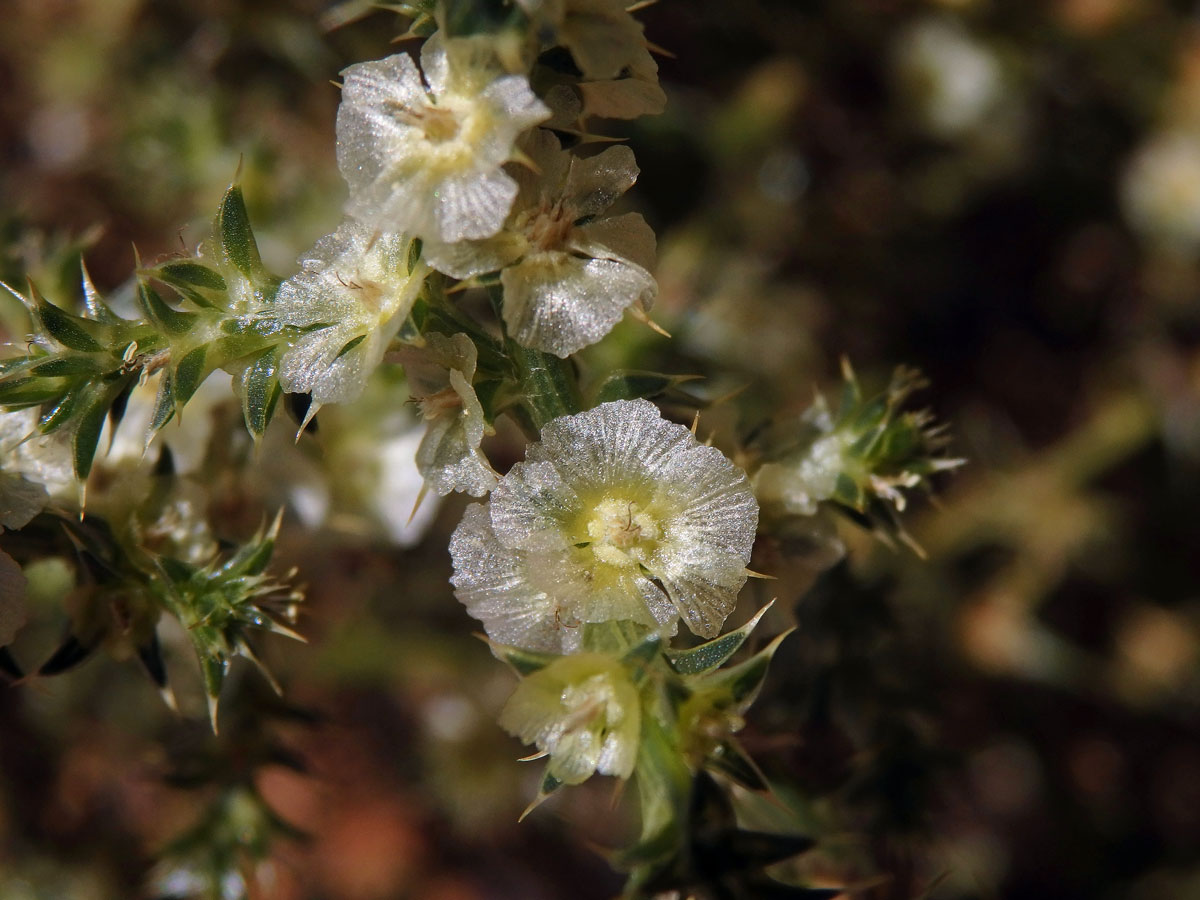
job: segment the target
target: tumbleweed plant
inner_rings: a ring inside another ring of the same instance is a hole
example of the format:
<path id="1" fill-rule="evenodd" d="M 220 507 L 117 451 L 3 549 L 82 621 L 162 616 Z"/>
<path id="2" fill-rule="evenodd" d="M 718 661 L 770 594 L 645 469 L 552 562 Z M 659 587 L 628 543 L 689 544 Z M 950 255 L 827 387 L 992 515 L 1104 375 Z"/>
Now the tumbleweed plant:
<path id="1" fill-rule="evenodd" d="M 105 297 L 83 268 L 81 308 L 53 301 L 33 281 L 4 287 L 27 310 L 28 335 L 16 335 L 0 360 L 0 672 L 11 683 L 69 671 L 99 649 L 137 660 L 169 704 L 177 704 L 162 631 L 187 637 L 208 703 L 210 729 L 239 736 L 236 761 L 185 764 L 176 778 L 219 782 L 218 798 L 186 832 L 164 847 L 152 881 L 158 897 L 238 898 L 254 892 L 274 844 L 298 837 L 255 786 L 256 766 L 293 761 L 272 737 L 272 722 L 292 708 L 260 700 L 261 714 L 226 713 L 230 693 L 252 690 L 230 674 L 243 656 L 280 692 L 262 657 L 267 633 L 304 640 L 304 572 L 272 563 L 281 534 L 319 521 L 308 494 L 256 485 L 266 513 L 240 540 L 215 531 L 207 510 L 249 460 L 310 444 L 319 428 L 323 450 L 367 486 L 337 499 L 342 513 L 376 519 L 396 542 L 411 543 L 439 499 L 458 492 L 468 498 L 448 548 L 454 594 L 482 629 L 485 647 L 518 678 L 495 727 L 524 742 L 542 771 L 526 815 L 553 795 L 600 776 L 631 784 L 619 802 L 635 813 L 634 835 L 608 855 L 631 897 L 834 897 L 842 886 L 803 884 L 775 865 L 804 853 L 823 837 L 801 820 L 773 832 L 739 825 L 738 805 L 773 788 L 737 737 L 777 658 L 788 653 L 786 612 L 769 611 L 774 561 L 815 552 L 829 563 L 841 552 L 834 520 L 842 518 L 893 545 L 910 544 L 901 517 L 910 498 L 959 461 L 947 456 L 945 430 L 909 401 L 921 378 L 901 368 L 890 385 L 872 394 L 845 362 L 839 398 L 817 397 L 806 413 L 757 416 L 737 391 L 714 391 L 690 373 L 629 364 L 606 369 L 579 359 L 625 318 L 667 340 L 656 320 L 656 234 L 627 199 L 636 194 L 638 148 L 606 137 L 604 124 L 663 112 L 654 46 L 621 0 L 430 0 L 398 5 L 408 26 L 399 53 L 344 68 L 336 127 L 337 163 L 348 190 L 344 217 L 283 275 L 264 264 L 239 183 L 221 197 L 209 237 L 182 253 L 138 263 L 129 288 Z M 31 662 L 20 641 L 27 591 L 57 583 L 70 630 L 49 658 Z M 244 437 L 210 441 L 229 392 L 239 402 Z M 423 484 L 401 498 L 381 484 L 415 468 Z M 497 432 L 522 435 L 522 459 L 496 454 Z M 749 578 L 763 586 L 741 622 L 731 626 Z M 366 403 L 369 415 L 340 421 L 338 408 Z"/>

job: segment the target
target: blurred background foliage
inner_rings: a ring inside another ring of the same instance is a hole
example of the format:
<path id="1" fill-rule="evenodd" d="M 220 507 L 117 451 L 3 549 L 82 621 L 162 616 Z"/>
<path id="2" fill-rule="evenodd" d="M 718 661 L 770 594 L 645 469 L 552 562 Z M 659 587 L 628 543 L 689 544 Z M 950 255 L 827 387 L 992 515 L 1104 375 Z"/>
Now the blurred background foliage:
<path id="1" fill-rule="evenodd" d="M 664 116 L 612 126 L 630 140 L 643 172 L 629 200 L 659 232 L 660 321 L 673 341 L 630 321 L 583 356 L 584 375 L 625 367 L 705 376 L 687 389 L 716 402 L 701 422 L 726 447 L 835 384 L 841 355 L 877 390 L 899 363 L 920 368 L 933 384 L 921 398 L 955 427 L 952 453 L 970 462 L 905 522 L 928 559 L 880 546 L 848 523 L 834 523 L 847 554 L 829 569 L 831 532 L 757 548 L 754 568 L 779 577 L 748 588 L 741 620 L 773 595 L 776 630 L 797 621 L 745 731 L 745 744 L 778 788 L 777 803 L 742 795 L 742 821 L 766 829 L 798 816 L 822 842 L 798 864 L 804 877 L 863 898 L 1180 898 L 1200 896 L 1200 266 L 1200 19 L 1193 4 L 1163 0 L 1059 0 L 1032 4 L 959 0 L 663 0 L 641 12 L 671 101 Z M 518 827 L 515 818 L 536 791 L 536 772 L 494 722 L 514 680 L 470 634 L 475 627 L 451 596 L 446 542 L 463 506 L 453 499 L 406 527 L 415 489 L 394 474 L 416 440 L 382 430 L 407 393 L 379 378 L 360 405 L 322 413 L 319 434 L 295 447 L 281 419 L 272 445 L 255 456 L 232 409 L 208 411 L 206 511 L 214 535 L 246 538 L 281 503 L 289 508 L 276 557 L 308 583 L 303 646 L 280 641 L 264 648 L 287 698 L 274 701 L 255 671 L 234 668 L 218 738 L 207 732 L 200 682 L 165 637 L 182 715 L 171 714 L 137 668 L 98 656 L 79 671 L 0 690 L 0 899 L 190 896 L 193 875 L 231 855 L 257 860 L 250 896 L 339 900 L 611 897 L 621 884 L 595 851 L 618 844 L 625 824 L 602 780 L 554 799 Z M 403 22 L 389 12 L 319 0 L 7 0 L 0 50 L 0 279 L 19 287 L 28 275 L 58 303 L 76 299 L 81 250 L 100 289 L 119 293 L 133 267 L 132 241 L 149 261 L 196 245 L 238 165 L 265 260 L 278 273 L 339 219 L 344 193 L 334 162 L 335 75 L 347 63 L 386 55 Z M 52 559 L 31 572 L 31 619 L 14 653 L 31 669 L 57 646 L 70 573 Z M 0 297 L 0 324 L 18 340 L 26 327 L 19 304 Z M 521 438 L 501 429 L 492 458 L 519 459 Z"/>

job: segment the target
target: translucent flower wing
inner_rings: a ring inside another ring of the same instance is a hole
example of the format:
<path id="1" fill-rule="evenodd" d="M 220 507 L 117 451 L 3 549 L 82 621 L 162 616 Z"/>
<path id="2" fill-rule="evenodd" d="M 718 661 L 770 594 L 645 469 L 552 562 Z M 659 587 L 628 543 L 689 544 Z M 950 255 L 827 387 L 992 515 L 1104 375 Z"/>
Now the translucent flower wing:
<path id="1" fill-rule="evenodd" d="M 490 502 L 492 523 L 498 538 L 507 546 L 528 551 L 566 550 L 579 539 L 573 534 L 575 522 L 581 509 L 581 502 L 573 489 L 561 478 L 553 463 L 528 460 L 513 466 L 493 494 Z"/>
<path id="2" fill-rule="evenodd" d="M 605 211 L 635 183 L 640 171 L 636 164 L 633 153 L 626 145 L 611 146 L 598 155 L 586 159 L 572 158 L 564 193 L 570 200 L 576 212 L 576 218 L 591 217 Z"/>
<path id="3" fill-rule="evenodd" d="M 503 270 L 501 280 L 504 290 L 504 317 L 514 338 L 523 345 L 565 357 L 603 338 L 619 320 L 626 309 L 640 298 L 655 296 L 656 283 L 646 270 L 636 264 L 612 259 L 583 259 L 561 252 L 531 254 L 519 263 Z"/>
<path id="4" fill-rule="evenodd" d="M 582 492 L 604 492 L 614 486 L 626 487 L 644 496 L 652 495 L 667 472 L 672 470 L 671 457 L 684 452 L 696 441 L 685 428 L 664 419 L 656 406 L 645 400 L 608 402 L 578 415 L 553 420 L 543 429 L 541 442 L 528 449 L 527 461 L 552 461 L 563 479 Z"/>
<path id="5" fill-rule="evenodd" d="M 479 96 L 479 101 L 490 109 L 492 126 L 476 145 L 477 159 L 481 164 L 498 165 L 512 158 L 514 145 L 519 135 L 550 117 L 551 111 L 533 92 L 525 76 L 509 75 L 498 78 L 485 88 Z"/>
<path id="6" fill-rule="evenodd" d="M 516 196 L 518 188 L 514 179 L 498 168 L 488 171 L 478 169 L 453 176 L 435 185 L 428 195 L 436 202 L 422 201 L 422 205 L 432 205 L 437 228 L 432 232 L 444 242 L 481 239 L 493 236 L 501 229 Z M 406 196 L 416 192 L 405 191 Z"/>
<path id="7" fill-rule="evenodd" d="M 485 240 L 448 243 L 437 241 L 426 242 L 423 252 L 424 259 L 436 270 L 452 277 L 462 279 L 497 271 L 514 262 L 523 255 L 526 245 L 520 237 L 504 230 L 494 237 Z"/>
<path id="8" fill-rule="evenodd" d="M 527 564 L 528 555 L 505 546 L 496 538 L 487 504 L 474 504 L 468 507 L 450 542 L 454 573 L 451 579 L 456 595 L 472 616 L 482 622 L 489 637 L 500 643 L 547 652 L 571 652 L 578 648 L 581 637 L 579 628 L 564 627 L 560 605 L 547 590 L 552 579 L 569 578 L 572 572 L 568 559 L 540 553 L 533 566 Z"/>
<path id="9" fill-rule="evenodd" d="M 656 260 L 656 240 L 654 232 L 639 213 L 629 213 L 618 216 L 599 219 L 576 228 L 572 237 L 571 248 L 592 258 L 622 259 L 634 263 L 649 272 L 653 271 Z M 642 302 L 648 302 L 651 298 L 643 295 Z M 654 290 L 646 294 L 657 294 L 656 284 Z"/>
<path id="10" fill-rule="evenodd" d="M 353 193 L 369 189 L 392 165 L 393 156 L 384 150 L 416 138 L 416 130 L 393 115 L 393 110 L 418 108 L 426 103 L 426 95 L 420 74 L 409 55 L 401 53 L 379 60 L 355 64 L 343 70 L 342 101 L 338 110 L 336 128 L 338 165 Z"/>
<path id="11" fill-rule="evenodd" d="M 463 491 L 474 496 L 483 496 L 496 485 L 498 478 L 480 449 L 484 428 L 483 410 L 473 388 L 459 371 L 451 370 L 449 374 L 450 387 L 461 397 L 462 409 L 455 415 L 440 416 L 431 421 L 416 455 L 418 467 L 431 489 L 441 497 L 455 491 Z"/>

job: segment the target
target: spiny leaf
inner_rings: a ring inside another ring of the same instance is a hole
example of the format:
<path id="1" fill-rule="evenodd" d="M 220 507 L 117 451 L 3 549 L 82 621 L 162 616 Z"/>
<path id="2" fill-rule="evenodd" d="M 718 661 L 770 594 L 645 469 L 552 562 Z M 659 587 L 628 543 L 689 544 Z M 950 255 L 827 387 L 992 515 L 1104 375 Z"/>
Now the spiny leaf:
<path id="1" fill-rule="evenodd" d="M 549 772 L 548 767 L 539 786 L 538 794 L 520 815 L 518 821 L 522 820 L 532 812 L 561 787 L 565 784 Z"/>
<path id="2" fill-rule="evenodd" d="M 39 675 L 50 676 L 62 673 L 78 665 L 88 658 L 95 648 L 95 644 L 86 644 L 73 634 L 69 634 L 52 655 L 38 670 Z"/>
<path id="3" fill-rule="evenodd" d="M 595 400 L 597 404 L 615 400 L 648 399 L 660 396 L 672 388 L 697 378 L 692 375 L 669 375 L 661 373 L 638 371 L 619 371 L 608 376 L 596 391 Z"/>
<path id="4" fill-rule="evenodd" d="M 742 645 L 774 601 L 770 602 L 748 622 L 736 630 L 691 649 L 667 653 L 669 662 L 678 673 L 685 675 L 694 675 L 701 674 L 717 669 L 730 659 Z"/>
<path id="5" fill-rule="evenodd" d="M 34 376 L 41 377 L 57 377 L 90 376 L 100 374 L 102 369 L 98 361 L 94 357 L 73 355 L 53 358 L 29 367 L 29 373 Z"/>
<path id="6" fill-rule="evenodd" d="M 104 346 L 91 332 L 96 326 L 88 327 L 88 320 L 73 315 L 39 298 L 37 306 L 37 316 L 45 331 L 59 343 L 67 348 L 82 352 L 103 352 Z"/>
<path id="7" fill-rule="evenodd" d="M 759 768 L 732 739 L 718 745 L 705 760 L 706 766 L 710 769 L 724 775 L 743 787 L 753 791 L 765 792 L 770 790 L 770 786 Z"/>
<path id="8" fill-rule="evenodd" d="M 188 352 L 179 362 L 174 369 L 172 389 L 177 408 L 183 407 L 199 387 L 207 373 L 205 364 L 207 358 L 208 348 L 203 345 Z"/>
<path id="9" fill-rule="evenodd" d="M 720 690 L 728 692 L 728 696 L 735 708 L 747 708 L 756 696 L 764 681 L 772 658 L 783 640 L 789 636 L 794 629 L 790 629 L 777 636 L 765 647 L 749 659 L 735 666 L 708 675 L 700 682 L 704 690 Z"/>
<path id="10" fill-rule="evenodd" d="M 190 261 L 181 261 L 161 265 L 153 270 L 153 274 L 168 284 L 178 287 L 196 287 L 221 292 L 228 290 L 227 283 L 219 272 L 202 264 Z"/>
<path id="11" fill-rule="evenodd" d="M 89 391 L 88 398 L 80 400 L 80 409 L 72 438 L 72 455 L 74 470 L 77 479 L 82 482 L 86 480 L 90 472 L 99 440 L 108 411 L 117 391 L 100 388 Z"/>
<path id="12" fill-rule="evenodd" d="M 540 670 L 561 657 L 555 654 L 539 652 L 500 644 L 489 641 L 489 646 L 495 656 L 512 667 L 519 674 L 523 676 L 528 675 Z"/>
<path id="13" fill-rule="evenodd" d="M 217 220 L 217 232 L 219 236 L 224 257 L 253 283 L 264 280 L 265 272 L 249 220 L 241 188 L 234 183 L 227 191 L 222 201 Z"/>
<path id="14" fill-rule="evenodd" d="M 137 295 L 140 308 L 153 323 L 169 334 L 176 335 L 186 334 L 194 329 L 199 319 L 196 314 L 174 309 L 153 289 L 145 279 L 139 278 Z"/>
<path id="15" fill-rule="evenodd" d="M 256 441 L 262 438 L 283 392 L 278 377 L 278 369 L 281 352 L 280 348 L 272 348 L 259 355 L 248 365 L 241 378 L 242 408 L 247 429 Z"/>
<path id="16" fill-rule="evenodd" d="M 76 389 L 69 391 L 61 396 L 58 402 L 44 408 L 39 415 L 38 424 L 38 430 L 44 434 L 50 434 L 71 422 L 80 406 L 80 401 L 87 395 L 85 391 Z"/>

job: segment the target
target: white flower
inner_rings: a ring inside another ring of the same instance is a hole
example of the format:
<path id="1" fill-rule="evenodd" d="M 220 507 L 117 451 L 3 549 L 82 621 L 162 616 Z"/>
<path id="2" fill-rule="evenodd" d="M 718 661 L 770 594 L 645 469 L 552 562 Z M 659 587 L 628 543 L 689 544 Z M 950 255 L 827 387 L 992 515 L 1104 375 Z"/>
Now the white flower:
<path id="1" fill-rule="evenodd" d="M 568 652 L 580 646 L 580 624 L 628 619 L 663 633 L 672 633 L 681 615 L 695 634 L 715 637 L 744 583 L 759 511 L 744 474 L 716 449 L 699 444 L 688 429 L 663 419 L 654 404 L 640 400 L 609 402 L 587 412 L 554 420 L 544 428 L 541 438 L 498 484 L 487 503 L 469 507 L 451 542 L 456 594 L 496 642 L 528 648 Z"/>
<path id="2" fill-rule="evenodd" d="M 1144 237 L 1170 248 L 1188 251 L 1200 244 L 1200 137 L 1187 130 L 1168 130 L 1153 135 L 1137 151 L 1128 165 L 1121 184 L 1121 199 L 1125 214 L 1133 227 Z"/>
<path id="3" fill-rule="evenodd" d="M 479 447 L 487 427 L 482 407 L 472 384 L 477 361 L 477 348 L 466 334 L 455 334 L 451 339 L 437 332 L 425 335 L 425 347 L 405 347 L 398 355 L 428 428 L 416 454 L 417 467 L 432 490 L 442 497 L 453 491 L 463 491 L 481 497 L 494 487 L 498 478 Z"/>
<path id="4" fill-rule="evenodd" d="M 895 62 L 897 76 L 928 130 L 936 136 L 947 138 L 959 137 L 984 124 L 994 115 L 1005 86 L 999 61 L 990 50 L 967 33 L 960 25 L 938 19 L 924 19 L 905 31 L 897 43 Z"/>
<path id="5" fill-rule="evenodd" d="M 406 53 L 345 68 L 343 96 L 337 119 L 338 163 L 350 189 L 347 213 L 377 229 L 448 241 L 489 237 L 499 230 L 517 193 L 517 184 L 500 167 L 512 157 L 517 136 L 550 116 L 550 110 L 533 94 L 524 75 L 504 75 L 480 59 L 476 42 L 444 41 L 436 35 L 425 43 L 421 56 L 424 78 Z"/>
<path id="6" fill-rule="evenodd" d="M 302 271 L 281 285 L 274 306 L 275 315 L 285 324 L 308 329 L 282 356 L 279 379 L 285 391 L 312 394 L 310 417 L 321 404 L 351 402 L 361 394 L 368 377 L 382 359 L 388 345 L 405 321 L 429 269 L 418 260 L 410 269 L 411 240 L 400 234 L 376 234 L 370 227 L 347 220 L 334 234 L 323 237 L 300 262 Z"/>
<path id="7" fill-rule="evenodd" d="M 70 445 L 65 434 L 60 431 L 49 435 L 37 435 L 38 412 L 34 408 L 0 413 L 0 530 L 21 528 L 46 507 L 52 497 L 65 496 L 75 490 Z"/>
<path id="8" fill-rule="evenodd" d="M 564 657 L 524 678 L 502 712 L 499 722 L 505 730 L 551 756 L 547 773 L 566 784 L 580 784 L 595 772 L 627 779 L 634 770 L 640 733 L 641 712 L 637 689 L 619 662 L 602 655 L 588 653 Z"/>
<path id="9" fill-rule="evenodd" d="M 424 254 L 434 268 L 459 279 L 499 270 L 504 291 L 503 316 L 512 335 L 521 344 L 565 357 L 599 340 L 611 330 L 627 308 L 637 302 L 649 307 L 658 292 L 651 270 L 656 246 L 653 232 L 638 213 L 605 218 L 601 216 L 635 181 L 639 172 L 630 149 L 614 145 L 593 158 L 583 159 L 562 151 L 554 134 L 538 129 L 523 145 L 539 174 L 521 168 L 516 174 L 521 190 L 503 229 L 493 239 L 452 243 L 429 242 Z"/>

